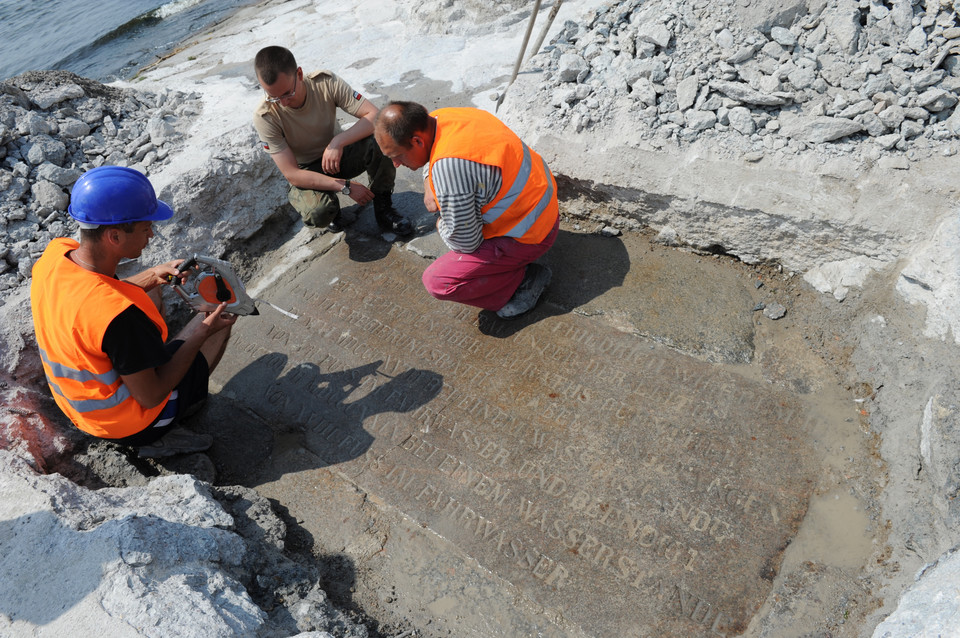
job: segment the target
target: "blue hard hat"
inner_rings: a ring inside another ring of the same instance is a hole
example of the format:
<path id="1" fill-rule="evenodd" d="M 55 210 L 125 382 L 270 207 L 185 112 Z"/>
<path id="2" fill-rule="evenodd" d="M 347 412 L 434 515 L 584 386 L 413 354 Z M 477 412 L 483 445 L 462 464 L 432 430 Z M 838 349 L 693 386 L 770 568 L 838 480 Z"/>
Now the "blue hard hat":
<path id="1" fill-rule="evenodd" d="M 101 166 L 88 171 L 77 180 L 71 191 L 71 200 L 68 210 L 71 217 L 80 222 L 81 228 L 115 224 L 169 219 L 173 214 L 171 207 L 158 199 L 150 182 L 143 174 L 131 168 L 116 166 Z"/>

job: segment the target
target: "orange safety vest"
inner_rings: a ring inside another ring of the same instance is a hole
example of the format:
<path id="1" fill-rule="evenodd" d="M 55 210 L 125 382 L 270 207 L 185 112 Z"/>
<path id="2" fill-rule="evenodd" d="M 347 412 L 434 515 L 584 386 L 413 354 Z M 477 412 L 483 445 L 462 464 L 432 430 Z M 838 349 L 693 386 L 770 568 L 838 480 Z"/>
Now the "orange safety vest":
<path id="1" fill-rule="evenodd" d="M 53 240 L 33 267 L 31 289 L 31 302 L 35 331 L 44 370 L 55 401 L 79 429 L 99 438 L 123 438 L 143 430 L 159 415 L 167 401 L 146 410 L 134 399 L 102 349 L 102 341 L 108 325 L 118 315 L 132 305 L 136 305 L 156 324 L 165 342 L 168 332 L 166 324 L 157 308 L 144 290 L 133 284 L 85 270 L 71 261 L 66 254 L 80 246 L 74 239 L 59 238 Z"/>
<path id="2" fill-rule="evenodd" d="M 525 244 L 539 244 L 551 232 L 559 214 L 556 182 L 544 160 L 498 119 L 488 112 L 474 108 L 443 108 L 430 113 L 437 121 L 436 133 L 430 153 L 430 165 L 443 158 L 459 158 L 500 168 L 502 176 L 502 187 L 493 200 L 481 209 L 483 225 L 482 232 L 485 239 L 506 236 Z M 436 193 L 431 174 L 427 179 L 432 192 Z"/>

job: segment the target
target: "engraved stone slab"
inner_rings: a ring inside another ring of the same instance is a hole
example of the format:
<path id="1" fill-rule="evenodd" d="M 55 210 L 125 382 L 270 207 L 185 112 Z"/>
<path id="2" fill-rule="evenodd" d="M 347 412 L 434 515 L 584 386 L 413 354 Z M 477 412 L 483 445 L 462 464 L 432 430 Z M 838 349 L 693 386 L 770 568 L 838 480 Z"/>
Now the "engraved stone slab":
<path id="1" fill-rule="evenodd" d="M 741 634 L 765 598 L 783 555 L 805 512 L 815 467 L 798 431 L 806 427 L 803 406 L 788 395 L 578 315 L 539 313 L 518 323 L 479 322 L 476 309 L 435 301 L 420 286 L 423 259 L 393 250 L 377 261 L 351 262 L 348 246 L 341 245 L 269 291 L 269 299 L 301 316 L 296 322 L 268 310 L 237 323 L 233 343 L 214 378 L 281 431 L 302 430 L 305 445 L 357 484 L 443 536 L 544 608 L 547 615 L 597 636 L 718 636 Z"/>

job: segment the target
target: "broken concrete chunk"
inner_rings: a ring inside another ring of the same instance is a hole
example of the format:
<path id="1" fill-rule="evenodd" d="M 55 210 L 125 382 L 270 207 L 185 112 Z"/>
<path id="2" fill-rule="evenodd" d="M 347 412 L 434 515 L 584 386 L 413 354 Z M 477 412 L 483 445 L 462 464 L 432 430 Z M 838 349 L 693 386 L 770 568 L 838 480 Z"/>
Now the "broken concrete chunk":
<path id="1" fill-rule="evenodd" d="M 733 48 L 735 40 L 733 35 L 729 29 L 723 29 L 715 35 L 715 42 L 723 49 L 728 50 Z"/>
<path id="2" fill-rule="evenodd" d="M 712 111 L 706 111 L 688 110 L 684 115 L 686 126 L 695 131 L 700 131 L 712 128 L 717 122 L 717 115 Z"/>
<path id="3" fill-rule="evenodd" d="M 782 125 L 780 132 L 787 137 L 809 143 L 821 143 L 835 140 L 864 131 L 864 126 L 858 122 L 843 118 L 826 116 L 816 117 L 795 116 L 783 118 Z"/>
<path id="4" fill-rule="evenodd" d="M 877 114 L 884 125 L 891 129 L 897 129 L 906 117 L 903 108 L 898 105 L 893 105 Z"/>
<path id="5" fill-rule="evenodd" d="M 575 82 L 581 72 L 589 69 L 589 65 L 583 57 L 574 53 L 564 53 L 559 59 L 557 75 L 559 82 Z"/>
<path id="6" fill-rule="evenodd" d="M 938 88 L 932 88 L 917 97 L 917 104 L 928 111 L 936 113 L 942 111 L 955 105 L 958 101 L 957 97 L 953 94 Z"/>
<path id="7" fill-rule="evenodd" d="M 767 106 L 778 106 L 786 103 L 786 99 L 775 95 L 763 94 L 755 90 L 748 84 L 736 82 L 720 81 L 715 80 L 710 83 L 710 87 L 733 99 L 743 103 Z"/>
<path id="8" fill-rule="evenodd" d="M 726 61 L 731 64 L 739 64 L 751 59 L 755 55 L 756 49 L 754 46 L 744 46 L 735 53 L 728 57 Z"/>
<path id="9" fill-rule="evenodd" d="M 662 49 L 667 47 L 673 34 L 662 24 L 647 24 L 641 26 L 637 32 L 636 39 L 641 42 L 648 42 Z"/>
<path id="10" fill-rule="evenodd" d="M 854 119 L 864 125 L 863 126 L 867 133 L 872 137 L 878 137 L 884 135 L 888 129 L 874 113 L 870 112 L 861 115 Z"/>
<path id="11" fill-rule="evenodd" d="M 695 74 L 683 79 L 678 85 L 676 93 L 677 95 L 678 108 L 683 111 L 691 108 L 696 100 L 699 87 L 699 81 Z"/>
<path id="12" fill-rule="evenodd" d="M 836 8 L 824 12 L 823 18 L 827 31 L 839 46 L 841 51 L 849 55 L 855 54 L 859 49 L 862 27 L 860 23 L 860 14 L 858 5 L 850 0 L 841 4 Z"/>
<path id="13" fill-rule="evenodd" d="M 59 186 L 51 182 L 43 180 L 38 180 L 33 185 L 31 190 L 33 197 L 40 206 L 57 211 L 61 211 L 66 210 L 69 201 L 69 197 Z"/>
<path id="14" fill-rule="evenodd" d="M 777 26 L 773 26 L 770 32 L 770 35 L 773 41 L 784 47 L 794 47 L 797 43 L 797 37 L 789 30 L 785 28 Z"/>
<path id="15" fill-rule="evenodd" d="M 894 147 L 902 140 L 902 136 L 898 132 L 885 135 L 877 136 L 874 140 L 881 148 L 888 150 Z"/>
<path id="16" fill-rule="evenodd" d="M 904 139 L 910 139 L 918 136 L 922 134 L 924 129 L 923 124 L 915 120 L 904 120 L 900 127 L 900 132 Z"/>
<path id="17" fill-rule="evenodd" d="M 756 124 L 749 109 L 745 107 L 740 106 L 730 109 L 728 114 L 729 126 L 744 135 L 751 135 L 756 132 Z"/>
<path id="18" fill-rule="evenodd" d="M 44 83 L 34 90 L 27 93 L 31 101 L 40 109 L 45 110 L 56 104 L 68 100 L 84 97 L 85 93 L 79 85 L 73 83 L 69 83 L 54 85 Z"/>
<path id="19" fill-rule="evenodd" d="M 918 25 L 912 29 L 907 38 L 905 44 L 912 50 L 917 53 L 921 53 L 926 49 L 927 43 L 927 36 L 925 31 L 922 26 Z"/>
<path id="20" fill-rule="evenodd" d="M 915 90 L 920 91 L 935 85 L 941 81 L 945 76 L 946 72 L 937 68 L 936 70 L 928 70 L 919 72 L 914 74 L 911 79 L 911 84 Z"/>

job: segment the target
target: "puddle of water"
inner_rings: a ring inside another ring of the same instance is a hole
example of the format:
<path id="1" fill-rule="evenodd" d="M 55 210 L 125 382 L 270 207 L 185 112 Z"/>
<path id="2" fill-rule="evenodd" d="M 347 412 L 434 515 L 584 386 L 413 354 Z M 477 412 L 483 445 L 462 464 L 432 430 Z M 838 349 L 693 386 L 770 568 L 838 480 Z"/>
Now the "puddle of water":
<path id="1" fill-rule="evenodd" d="M 791 549 L 784 563 L 784 572 L 795 567 L 800 557 L 847 570 L 858 570 L 867 562 L 872 550 L 872 543 L 867 530 L 870 526 L 870 520 L 859 499 L 840 489 L 815 497 L 811 500 L 805 522 L 793 541 Z"/>
<path id="2" fill-rule="evenodd" d="M 866 564 L 874 547 L 874 536 L 866 502 L 850 491 L 856 491 L 855 480 L 863 477 L 864 470 L 860 465 L 870 457 L 869 443 L 860 428 L 852 398 L 840 387 L 827 384 L 814 398 L 806 396 L 805 401 L 812 417 L 810 431 L 796 433 L 811 439 L 824 470 L 799 531 L 785 554 L 781 572 L 788 572 L 804 561 L 812 561 L 848 570 L 857 571 Z M 763 370 L 757 365 L 723 366 L 753 380 L 763 380 Z"/>

